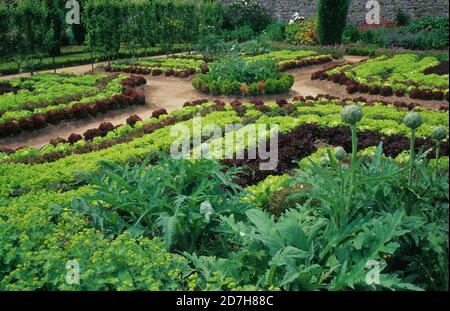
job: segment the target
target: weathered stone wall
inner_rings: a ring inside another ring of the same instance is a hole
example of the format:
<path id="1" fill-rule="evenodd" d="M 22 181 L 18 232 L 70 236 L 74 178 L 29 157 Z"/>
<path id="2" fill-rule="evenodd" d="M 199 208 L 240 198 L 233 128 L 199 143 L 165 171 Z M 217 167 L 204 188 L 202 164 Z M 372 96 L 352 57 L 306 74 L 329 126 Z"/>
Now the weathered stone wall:
<path id="1" fill-rule="evenodd" d="M 390 23 L 394 23 L 396 10 L 401 9 L 408 16 L 412 19 L 423 17 L 435 17 L 448 16 L 449 12 L 449 4 L 448 0 L 379 0 L 380 7 L 381 19 Z M 310 17 L 316 16 L 318 0 L 260 0 L 261 4 L 268 9 L 277 20 L 281 20 L 288 21 L 295 12 L 299 12 L 301 16 Z M 357 25 L 365 23 L 366 7 L 367 0 L 352 0 L 348 20 L 349 24 Z M 233 0 L 220 0 L 226 4 L 234 1 Z"/>

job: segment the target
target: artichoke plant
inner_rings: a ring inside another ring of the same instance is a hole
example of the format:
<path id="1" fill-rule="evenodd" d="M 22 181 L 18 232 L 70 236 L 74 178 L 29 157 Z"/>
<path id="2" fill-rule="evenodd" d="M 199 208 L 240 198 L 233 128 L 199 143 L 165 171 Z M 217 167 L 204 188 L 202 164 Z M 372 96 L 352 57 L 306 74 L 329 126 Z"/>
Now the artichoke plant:
<path id="1" fill-rule="evenodd" d="M 411 129 L 410 144 L 410 164 L 409 181 L 409 185 L 411 185 L 412 181 L 414 168 L 415 164 L 415 149 L 416 129 L 418 128 L 422 125 L 423 121 L 423 120 L 419 113 L 417 112 L 410 112 L 405 116 L 403 121 L 406 126 Z"/>
<path id="2" fill-rule="evenodd" d="M 363 112 L 361 106 L 357 105 L 351 105 L 344 107 L 341 116 L 343 121 L 351 126 L 352 144 L 352 160 L 350 186 L 350 188 L 346 205 L 346 210 L 350 209 L 350 205 L 354 190 L 355 177 L 358 167 L 359 163 L 357 159 L 357 149 L 358 145 L 357 130 L 357 123 L 361 121 L 363 117 Z"/>

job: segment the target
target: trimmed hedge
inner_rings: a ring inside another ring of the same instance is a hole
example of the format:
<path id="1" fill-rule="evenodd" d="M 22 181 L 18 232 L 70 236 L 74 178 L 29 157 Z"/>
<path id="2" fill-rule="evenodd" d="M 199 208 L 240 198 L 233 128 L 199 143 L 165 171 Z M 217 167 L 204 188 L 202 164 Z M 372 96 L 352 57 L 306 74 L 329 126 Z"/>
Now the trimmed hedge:
<path id="1" fill-rule="evenodd" d="M 350 0 L 320 0 L 318 4 L 318 27 L 317 29 L 319 37 L 319 41 L 321 45 L 334 45 L 340 43 L 342 40 L 344 29 L 346 25 L 346 21 L 350 4 Z"/>

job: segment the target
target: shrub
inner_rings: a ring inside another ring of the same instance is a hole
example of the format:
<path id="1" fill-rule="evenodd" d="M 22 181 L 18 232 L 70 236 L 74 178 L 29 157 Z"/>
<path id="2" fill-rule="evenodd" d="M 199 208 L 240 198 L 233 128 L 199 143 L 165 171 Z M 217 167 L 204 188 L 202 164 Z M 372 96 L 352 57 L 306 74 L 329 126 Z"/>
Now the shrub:
<path id="1" fill-rule="evenodd" d="M 274 41 L 282 41 L 284 38 L 285 28 L 286 28 L 284 24 L 278 23 L 270 23 L 266 28 L 264 32 L 264 36 L 269 40 Z"/>
<path id="2" fill-rule="evenodd" d="M 292 44 L 299 45 L 313 45 L 318 43 L 317 22 L 316 18 L 311 20 L 302 20 L 292 24 L 286 26 L 285 32 L 285 36 L 287 41 Z"/>
<path id="3" fill-rule="evenodd" d="M 221 93 L 221 84 L 219 82 L 215 81 L 211 81 L 209 85 L 208 91 L 212 94 L 210 95 L 214 95 L 214 96 L 222 94 Z M 242 85 L 241 87 L 241 93 L 242 91 Z"/>
<path id="4" fill-rule="evenodd" d="M 276 77 L 277 75 L 276 64 L 272 59 L 266 58 L 259 59 L 247 62 L 241 57 L 237 56 L 230 56 L 220 60 L 210 65 L 210 72 L 203 77 L 207 77 L 209 81 L 214 80 L 227 80 L 251 83 Z"/>
<path id="5" fill-rule="evenodd" d="M 253 38 L 255 34 L 252 28 L 248 25 L 244 25 L 231 31 L 226 34 L 228 40 L 240 42 L 244 42 L 249 40 Z"/>
<path id="6" fill-rule="evenodd" d="M 409 22 L 409 18 L 401 9 L 397 9 L 395 14 L 396 22 L 398 26 L 406 26 Z"/>
<path id="7" fill-rule="evenodd" d="M 430 24 L 419 20 L 418 26 L 391 28 L 382 27 L 375 29 L 365 29 L 360 32 L 360 37 L 358 42 L 388 48 L 394 47 L 419 50 L 424 50 L 443 49 L 448 48 L 449 43 L 448 36 L 449 31 L 447 26 L 444 24 L 435 27 Z M 349 52 L 353 48 L 348 48 Z M 371 50 L 373 48 L 367 48 Z M 421 22 L 424 24 L 419 24 Z"/>
<path id="8" fill-rule="evenodd" d="M 371 29 L 366 29 L 360 32 L 360 39 L 362 43 L 369 44 L 375 44 L 377 43 L 376 38 L 375 30 Z"/>
<path id="9" fill-rule="evenodd" d="M 441 32 L 447 32 L 448 34 L 449 28 L 449 18 L 447 17 L 431 18 L 433 17 L 423 17 L 425 18 L 420 18 L 416 20 L 414 20 L 408 28 L 409 31 L 413 33 L 417 33 L 424 30 L 434 29 Z"/>
<path id="10" fill-rule="evenodd" d="M 225 29 L 231 30 L 236 29 L 243 26 L 248 25 L 253 31 L 258 33 L 264 30 L 271 21 L 271 18 L 267 11 L 263 8 L 259 2 L 254 0 L 235 0 L 230 4 L 225 7 L 224 21 L 224 25 Z"/>
<path id="11" fill-rule="evenodd" d="M 346 43 L 357 42 L 360 38 L 360 33 L 359 29 L 355 26 L 346 26 L 343 32 L 342 42 L 348 44 Z"/>
<path id="12" fill-rule="evenodd" d="M 240 87 L 240 91 L 242 96 L 246 96 L 248 95 L 250 91 L 249 87 L 247 83 L 242 83 Z M 211 94 L 213 94 L 214 95 L 212 91 L 211 90 Z"/>
<path id="13" fill-rule="evenodd" d="M 346 23 L 350 2 L 349 0 L 319 0 L 318 7 L 318 25 L 317 29 L 318 31 L 319 41 L 321 45 L 334 45 L 340 43 L 342 40 L 343 33 Z"/>
<path id="14" fill-rule="evenodd" d="M 349 55 L 366 56 L 376 56 L 377 54 L 377 48 L 371 47 L 351 47 L 351 46 L 346 48 L 345 53 Z"/>

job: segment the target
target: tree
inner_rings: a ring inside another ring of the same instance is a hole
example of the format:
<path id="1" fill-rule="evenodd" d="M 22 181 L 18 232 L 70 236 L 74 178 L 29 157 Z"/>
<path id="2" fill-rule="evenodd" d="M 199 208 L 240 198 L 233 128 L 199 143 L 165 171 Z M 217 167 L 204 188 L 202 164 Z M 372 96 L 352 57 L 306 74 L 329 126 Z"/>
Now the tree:
<path id="1" fill-rule="evenodd" d="M 130 2 L 123 5 L 123 17 L 121 25 L 121 40 L 130 51 L 131 51 L 132 55 L 138 59 L 138 50 L 142 45 L 142 37 L 144 36 L 141 25 L 144 20 L 145 14 L 142 10 L 142 3 L 136 2 Z"/>
<path id="2" fill-rule="evenodd" d="M 37 55 L 39 59 L 42 63 L 42 59 L 45 52 L 45 38 L 47 31 L 47 26 L 46 21 L 48 12 L 46 4 L 44 2 L 37 0 L 21 0 L 13 10 L 13 16 L 11 24 L 11 34 L 14 45 L 14 55 L 19 67 L 25 61 L 27 69 L 29 69 L 32 76 L 34 71 L 34 64 Z"/>
<path id="3" fill-rule="evenodd" d="M 122 4 L 120 0 L 95 0 L 87 2 L 83 16 L 87 34 L 87 42 L 91 52 L 96 51 L 105 57 L 108 61 L 108 64 L 114 58 L 118 56 L 121 42 Z"/>
<path id="4" fill-rule="evenodd" d="M 80 45 L 84 43 L 85 39 L 86 33 L 85 25 L 82 23 L 78 24 L 72 24 L 71 27 L 74 38 L 76 42 Z M 78 0 L 80 7 L 79 5 L 80 12 L 80 16 L 83 16 L 84 12 L 84 8 L 86 4 L 86 0 Z"/>
<path id="5" fill-rule="evenodd" d="M 198 19 L 198 26 L 199 36 L 201 37 L 209 35 L 219 35 L 224 27 L 224 9 L 221 3 L 213 1 L 206 1 L 200 5 Z"/>
<path id="6" fill-rule="evenodd" d="M 46 34 L 45 33 L 44 44 L 46 50 L 49 51 L 49 54 L 52 58 L 54 72 L 56 73 L 56 67 L 55 58 L 58 54 L 58 52 L 57 52 L 60 47 L 61 42 L 60 41 L 60 36 L 55 35 L 55 27 L 52 22 Z"/>
<path id="7" fill-rule="evenodd" d="M 145 0 L 142 4 L 142 14 L 141 16 L 142 20 L 141 24 L 142 32 L 141 36 L 139 37 L 141 46 L 145 49 L 144 53 L 146 56 L 146 50 L 150 47 L 155 46 L 158 41 L 158 33 L 156 21 L 155 2 L 154 0 Z"/>
<path id="8" fill-rule="evenodd" d="M 48 9 L 46 22 L 47 24 L 47 31 L 46 36 L 50 34 L 49 30 L 52 29 L 51 34 L 53 34 L 52 43 L 47 53 L 51 56 L 57 56 L 61 54 L 61 41 L 64 25 L 65 27 L 65 15 L 63 9 L 64 9 L 66 0 L 45 0 Z"/>
<path id="9" fill-rule="evenodd" d="M 178 4 L 170 1 L 155 1 L 156 22 L 158 31 L 159 43 L 161 44 L 161 48 L 168 56 L 174 44 L 177 42 L 179 28 L 178 30 L 177 12 L 176 8 Z"/>
<path id="10" fill-rule="evenodd" d="M 318 9 L 318 27 L 319 41 L 321 45 L 333 45 L 341 43 L 342 39 L 343 32 L 345 27 L 350 3 L 350 0 L 319 0 Z"/>
<path id="11" fill-rule="evenodd" d="M 179 42 L 192 43 L 197 41 L 198 37 L 198 13 L 197 6 L 191 3 L 185 3 L 179 7 L 178 19 L 179 25 L 178 27 L 179 31 L 179 39 L 178 37 Z"/>
<path id="12" fill-rule="evenodd" d="M 8 6 L 4 3 L 0 2 L 0 57 L 5 56 L 7 56 L 10 52 L 11 47 L 10 34 L 11 12 Z"/>

